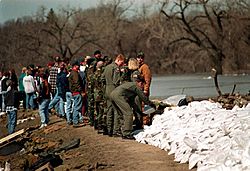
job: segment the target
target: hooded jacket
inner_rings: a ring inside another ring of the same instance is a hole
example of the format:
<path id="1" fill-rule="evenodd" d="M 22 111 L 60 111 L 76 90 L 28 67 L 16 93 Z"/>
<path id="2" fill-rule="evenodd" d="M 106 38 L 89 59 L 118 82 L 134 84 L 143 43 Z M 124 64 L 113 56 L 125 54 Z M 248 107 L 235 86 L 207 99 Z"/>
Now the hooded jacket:
<path id="1" fill-rule="evenodd" d="M 149 94 L 150 86 L 152 78 L 151 72 L 149 66 L 147 64 L 143 63 L 140 67 L 139 70 L 141 74 L 144 79 L 145 82 L 144 87 L 144 91 L 147 91 Z"/>

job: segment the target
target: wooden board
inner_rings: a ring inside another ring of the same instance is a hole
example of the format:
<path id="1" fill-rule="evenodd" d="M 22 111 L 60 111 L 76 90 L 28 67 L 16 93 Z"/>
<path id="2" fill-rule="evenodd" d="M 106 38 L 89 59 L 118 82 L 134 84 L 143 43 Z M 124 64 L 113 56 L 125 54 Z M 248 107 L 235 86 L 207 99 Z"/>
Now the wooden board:
<path id="1" fill-rule="evenodd" d="M 22 134 L 26 131 L 23 129 L 20 130 L 9 135 L 1 139 L 0 140 L 0 145 L 5 142 L 16 137 L 17 136 Z"/>

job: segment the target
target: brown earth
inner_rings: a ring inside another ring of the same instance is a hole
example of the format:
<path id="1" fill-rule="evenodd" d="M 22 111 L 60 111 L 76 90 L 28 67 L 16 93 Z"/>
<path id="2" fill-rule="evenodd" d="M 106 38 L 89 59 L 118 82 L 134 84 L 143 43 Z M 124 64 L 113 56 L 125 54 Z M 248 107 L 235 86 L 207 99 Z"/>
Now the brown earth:
<path id="1" fill-rule="evenodd" d="M 66 125 L 66 120 L 59 118 L 55 115 L 50 116 L 50 124 L 46 127 L 42 129 L 38 129 L 40 119 L 37 111 L 27 112 L 23 112 L 19 111 L 18 116 L 19 118 L 26 118 L 31 116 L 35 116 L 36 120 L 30 120 L 18 125 L 16 130 L 19 130 L 23 128 L 33 128 L 28 130 L 23 135 L 11 141 L 16 141 L 25 145 L 25 150 L 10 155 L 4 156 L 0 154 L 0 163 L 2 168 L 6 160 L 10 160 L 11 170 L 24 170 L 24 168 L 30 166 L 40 159 L 38 156 L 39 153 L 53 150 L 80 138 L 80 145 L 77 147 L 69 150 L 65 150 L 58 153 L 63 162 L 62 164 L 54 169 L 60 171 L 69 170 L 105 170 L 110 171 L 127 170 L 160 171 L 188 171 L 188 164 L 180 164 L 174 161 L 174 157 L 169 155 L 166 151 L 160 149 L 149 145 L 139 143 L 133 140 L 125 140 L 121 138 L 108 137 L 97 133 L 93 128 L 88 125 L 80 128 L 74 128 L 71 126 Z M 6 124 L 6 116 L 0 118 L 0 139 L 7 135 L 5 126 Z M 2 147 L 7 145 L 5 143 Z"/>

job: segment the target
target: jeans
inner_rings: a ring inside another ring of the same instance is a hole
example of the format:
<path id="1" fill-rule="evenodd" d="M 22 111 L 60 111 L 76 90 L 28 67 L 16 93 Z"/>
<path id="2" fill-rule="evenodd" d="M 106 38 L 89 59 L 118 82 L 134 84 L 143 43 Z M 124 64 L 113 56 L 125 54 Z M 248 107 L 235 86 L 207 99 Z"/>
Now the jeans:
<path id="1" fill-rule="evenodd" d="M 42 99 L 40 103 L 39 104 L 39 113 L 41 120 L 41 124 L 48 124 L 49 120 L 49 114 L 48 109 L 50 101 L 50 99 Z"/>
<path id="2" fill-rule="evenodd" d="M 64 117 L 65 115 L 64 106 L 64 102 L 62 98 L 63 97 L 58 96 L 58 91 L 57 91 L 54 97 L 49 104 L 49 109 L 52 109 L 54 106 L 56 110 L 59 115 Z"/>
<path id="3" fill-rule="evenodd" d="M 73 97 L 71 92 L 66 92 L 66 115 L 67 123 L 71 123 L 72 121 L 72 109 L 73 105 L 72 107 L 73 101 L 72 102 L 73 98 Z"/>
<path id="4" fill-rule="evenodd" d="M 73 97 L 74 101 L 73 112 L 73 124 L 76 125 L 80 122 L 77 121 L 79 120 L 79 116 L 81 112 L 82 104 L 82 98 L 81 94 L 77 94 L 79 95 L 74 95 Z"/>
<path id="5" fill-rule="evenodd" d="M 35 109 L 34 100 L 34 92 L 32 93 L 26 93 L 26 109 Z"/>
<path id="6" fill-rule="evenodd" d="M 15 131 L 16 124 L 17 120 L 17 110 L 11 110 L 13 111 L 9 111 L 7 112 L 8 118 L 8 133 L 11 134 Z"/>

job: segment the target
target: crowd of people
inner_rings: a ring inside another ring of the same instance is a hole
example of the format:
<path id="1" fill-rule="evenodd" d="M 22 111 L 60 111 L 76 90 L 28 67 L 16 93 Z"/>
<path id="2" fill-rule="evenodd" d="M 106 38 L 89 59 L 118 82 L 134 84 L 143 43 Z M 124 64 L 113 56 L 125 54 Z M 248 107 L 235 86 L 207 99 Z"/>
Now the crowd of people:
<path id="1" fill-rule="evenodd" d="M 150 91 L 150 87 L 152 76 L 148 65 L 144 63 L 144 52 L 139 52 L 136 57 L 127 59 L 121 54 L 116 55 L 114 60 L 102 55 L 101 51 L 96 50 L 92 56 L 81 57 L 71 63 L 66 59 L 62 60 L 59 55 L 54 58 L 54 62 L 49 62 L 46 67 L 30 65 L 22 68 L 21 74 L 18 78 L 14 70 L 0 73 L 0 95 L 1 112 L 6 112 L 8 116 L 8 133 L 10 134 L 15 131 L 17 116 L 17 112 L 20 107 L 20 102 L 22 102 L 22 106 L 24 110 L 39 110 L 41 123 L 40 130 L 49 124 L 49 119 L 50 113 L 55 110 L 58 117 L 64 118 L 68 125 L 73 125 L 74 128 L 81 127 L 86 125 L 86 120 L 89 125 L 94 127 L 98 132 L 108 136 L 119 137 L 126 139 L 134 139 L 131 133 L 136 129 L 143 129 L 143 122 L 142 118 L 144 105 L 148 105 L 155 108 L 155 104 L 149 100 Z"/>

